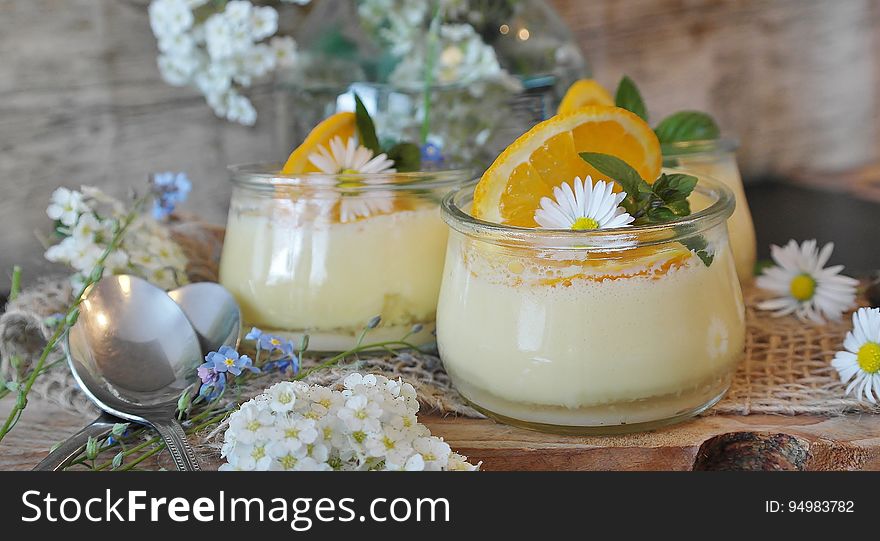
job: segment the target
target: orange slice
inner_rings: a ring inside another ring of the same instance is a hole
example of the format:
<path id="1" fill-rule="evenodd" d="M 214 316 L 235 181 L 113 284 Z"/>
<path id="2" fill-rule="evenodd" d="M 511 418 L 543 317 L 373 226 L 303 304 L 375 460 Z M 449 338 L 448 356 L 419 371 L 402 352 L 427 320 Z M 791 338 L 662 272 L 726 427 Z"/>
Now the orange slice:
<path id="1" fill-rule="evenodd" d="M 296 174 L 320 171 L 308 160 L 310 156 L 322 146 L 327 147 L 332 139 L 337 136 L 341 137 L 344 142 L 355 135 L 356 127 L 355 114 L 351 112 L 341 112 L 328 117 L 312 129 L 302 144 L 293 151 L 282 169 L 280 174 Z"/>
<path id="2" fill-rule="evenodd" d="M 593 79 L 580 79 L 572 84 L 566 92 L 559 106 L 557 113 L 560 114 L 570 113 L 588 105 L 598 105 L 613 106 L 615 103 L 611 95 L 603 86 Z"/>
<path id="3" fill-rule="evenodd" d="M 538 124 L 516 140 L 501 154 L 484 174 L 475 189 L 472 213 L 476 218 L 497 223 L 523 227 L 538 227 L 533 216 L 543 196 L 552 197 L 553 188 L 564 183 L 571 183 L 576 176 L 583 178 L 590 174 L 594 181 L 608 178 L 586 163 L 578 154 L 582 152 L 596 152 L 614 155 L 631 165 L 647 182 L 653 182 L 660 174 L 662 159 L 659 142 L 651 127 L 635 114 L 617 107 L 593 105 L 565 115 L 558 115 Z"/>

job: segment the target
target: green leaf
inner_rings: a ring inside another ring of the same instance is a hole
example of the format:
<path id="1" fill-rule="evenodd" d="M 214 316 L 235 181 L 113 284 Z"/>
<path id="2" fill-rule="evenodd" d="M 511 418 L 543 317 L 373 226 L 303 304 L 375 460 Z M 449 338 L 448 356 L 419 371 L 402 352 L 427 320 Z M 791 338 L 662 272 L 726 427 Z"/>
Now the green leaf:
<path id="1" fill-rule="evenodd" d="M 665 207 L 661 206 L 662 207 L 651 208 L 647 213 L 649 220 L 653 223 L 662 223 L 670 221 L 675 219 L 675 215 L 672 211 Z"/>
<path id="2" fill-rule="evenodd" d="M 653 190 L 655 194 L 667 204 L 687 199 L 697 184 L 697 177 L 685 174 L 667 174 L 663 173 L 653 185 Z"/>
<path id="3" fill-rule="evenodd" d="M 711 265 L 714 259 L 714 254 L 707 251 L 708 243 L 704 237 L 700 235 L 692 237 L 686 238 L 681 241 L 683 245 L 692 251 L 694 251 L 707 268 Z"/>
<path id="4" fill-rule="evenodd" d="M 760 276 L 765 269 L 775 266 L 774 262 L 769 259 L 764 259 L 756 261 L 753 272 L 755 276 Z"/>
<path id="5" fill-rule="evenodd" d="M 640 192 L 647 193 L 651 191 L 650 187 L 645 180 L 641 178 L 637 171 L 624 161 L 616 156 L 602 153 L 586 152 L 580 153 L 580 157 L 586 162 L 603 174 L 618 182 L 626 193 L 636 201 L 639 197 Z"/>
<path id="6" fill-rule="evenodd" d="M 393 146 L 386 151 L 388 158 L 394 161 L 397 172 L 409 172 L 418 171 L 421 166 L 421 151 L 419 147 L 413 143 L 401 142 Z"/>
<path id="7" fill-rule="evenodd" d="M 355 104 L 356 125 L 360 144 L 370 150 L 375 154 L 381 153 L 381 148 L 377 137 L 374 123 L 360 97 L 356 93 L 354 94 Z"/>
<path id="8" fill-rule="evenodd" d="M 633 80 L 625 75 L 621 80 L 618 86 L 615 97 L 615 106 L 628 110 L 647 121 L 648 119 L 647 109 L 641 94 Z"/>
<path id="9" fill-rule="evenodd" d="M 680 111 L 665 118 L 655 127 L 655 131 L 661 144 L 688 141 L 717 139 L 720 135 L 719 127 L 712 117 L 706 113 L 695 111 Z"/>
<path id="10" fill-rule="evenodd" d="M 682 199 L 682 200 L 669 203 L 665 206 L 672 212 L 677 216 L 681 217 L 690 215 L 691 211 L 689 203 L 686 199 Z"/>

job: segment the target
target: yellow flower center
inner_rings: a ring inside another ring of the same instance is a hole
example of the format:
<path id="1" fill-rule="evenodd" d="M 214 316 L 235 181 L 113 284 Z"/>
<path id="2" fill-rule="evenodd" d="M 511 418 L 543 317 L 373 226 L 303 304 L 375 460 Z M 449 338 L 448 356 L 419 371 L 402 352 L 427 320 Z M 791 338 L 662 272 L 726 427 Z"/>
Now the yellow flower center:
<path id="1" fill-rule="evenodd" d="M 277 346 L 281 343 L 279 339 L 275 338 L 274 338 L 270 340 L 270 342 L 273 346 Z"/>
<path id="2" fill-rule="evenodd" d="M 224 363 L 228 366 L 233 366 L 235 362 L 235 360 L 231 358 L 226 358 L 224 361 Z"/>
<path id="3" fill-rule="evenodd" d="M 287 455 L 280 458 L 279 462 L 283 469 L 290 470 L 294 468 L 297 462 L 296 458 L 290 455 Z"/>
<path id="4" fill-rule="evenodd" d="M 285 436 L 288 438 L 296 439 L 299 435 L 299 431 L 295 429 L 287 429 L 285 432 Z"/>
<path id="5" fill-rule="evenodd" d="M 395 448 L 395 442 L 388 437 L 386 435 L 383 439 L 383 443 L 386 448 L 390 450 Z"/>
<path id="6" fill-rule="evenodd" d="M 250 422 L 246 425 L 246 428 L 250 431 L 254 432 L 261 428 L 262 424 L 258 421 L 255 420 Z"/>
<path id="7" fill-rule="evenodd" d="M 599 226 L 598 222 L 595 219 L 586 217 L 581 217 L 574 222 L 571 227 L 572 230 L 593 230 L 598 228 Z"/>
<path id="8" fill-rule="evenodd" d="M 816 281 L 808 274 L 802 274 L 797 276 L 791 281 L 790 288 L 791 295 L 797 300 L 803 302 L 812 299 L 815 293 L 816 285 Z"/>
<path id="9" fill-rule="evenodd" d="M 260 447 L 255 447 L 251 455 L 253 459 L 258 460 L 262 459 L 265 455 L 265 450 L 264 446 L 258 446 Z"/>
<path id="10" fill-rule="evenodd" d="M 860 367 L 864 372 L 872 374 L 877 373 L 880 369 L 880 344 L 873 342 L 868 342 L 862 345 L 857 354 L 857 360 Z"/>

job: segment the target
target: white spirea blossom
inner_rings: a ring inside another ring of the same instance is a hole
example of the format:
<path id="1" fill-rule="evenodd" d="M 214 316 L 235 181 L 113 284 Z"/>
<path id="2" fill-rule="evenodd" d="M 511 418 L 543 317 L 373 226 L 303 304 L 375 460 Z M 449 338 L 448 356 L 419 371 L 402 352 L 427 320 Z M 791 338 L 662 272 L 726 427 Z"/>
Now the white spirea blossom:
<path id="1" fill-rule="evenodd" d="M 55 230 L 65 238 L 45 251 L 45 258 L 52 262 L 67 264 L 75 270 L 70 280 L 75 290 L 80 288 L 113 238 L 115 225 L 122 220 L 128 211 L 123 203 L 94 187 L 84 186 L 80 191 L 58 188 L 53 195 L 46 213 L 60 224 Z M 123 237 L 119 247 L 108 255 L 104 263 L 103 275 L 130 274 L 139 276 L 166 290 L 172 289 L 187 283 L 186 272 L 187 259 L 180 247 L 171 237 L 168 229 L 149 215 L 138 215 Z"/>
<path id="2" fill-rule="evenodd" d="M 296 43 L 290 38 L 273 38 L 267 42 L 278 30 L 278 14 L 275 8 L 268 6 L 254 6 L 249 0 L 231 0 L 221 8 L 210 7 L 206 0 L 153 0 L 149 7 L 150 25 L 157 40 L 160 53 L 156 61 L 163 80 L 172 85 L 193 87 L 203 94 L 215 114 L 230 121 L 249 126 L 256 123 L 257 113 L 249 98 L 242 94 L 240 90 L 251 86 L 254 80 L 272 73 L 276 68 L 290 65 L 296 56 Z M 285 0 L 300 5 L 308 4 L 308 0 Z M 198 9 L 201 16 L 197 18 L 194 11 Z"/>
<path id="3" fill-rule="evenodd" d="M 417 421 L 418 403 L 415 390 L 409 383 L 369 374 L 352 373 L 345 378 L 339 390 L 297 382 L 277 383 L 230 415 L 221 452 L 226 461 L 220 470 L 350 470 L 439 471 L 445 470 L 474 471 L 480 466 L 467 463 L 467 458 L 457 454 L 440 438 L 431 435 L 429 429 Z"/>

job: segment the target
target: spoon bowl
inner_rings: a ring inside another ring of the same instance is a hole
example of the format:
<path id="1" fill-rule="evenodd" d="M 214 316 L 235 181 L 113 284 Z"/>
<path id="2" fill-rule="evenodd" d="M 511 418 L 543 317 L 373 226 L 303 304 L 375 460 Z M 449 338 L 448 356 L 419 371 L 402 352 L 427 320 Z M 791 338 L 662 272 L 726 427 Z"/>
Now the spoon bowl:
<path id="1" fill-rule="evenodd" d="M 218 350 L 225 345 L 237 349 L 241 331 L 241 312 L 234 298 L 225 288 L 215 283 L 204 282 L 185 285 L 167 293 L 183 311 L 191 324 L 201 346 L 201 355 Z M 56 471 L 62 469 L 81 453 L 89 438 L 103 438 L 108 435 L 114 424 L 123 420 L 104 411 L 97 419 L 69 438 L 43 459 L 34 469 L 38 471 Z M 70 358 L 70 348 L 68 344 L 67 351 Z"/>
<path id="2" fill-rule="evenodd" d="M 164 439 L 179 469 L 199 469 L 194 455 L 176 418 L 178 397 L 196 380 L 195 368 L 201 363 L 202 354 L 198 336 L 183 311 L 171 297 L 162 290 L 137 277 L 123 275 L 104 277 L 90 288 L 81 304 L 79 317 L 68 333 L 67 348 L 70 367 L 82 390 L 104 411 L 127 420 L 152 425 Z"/>

